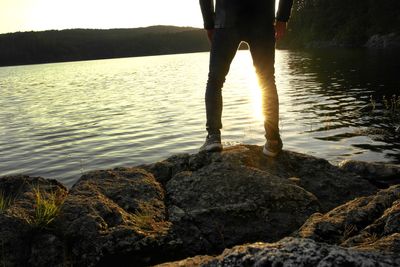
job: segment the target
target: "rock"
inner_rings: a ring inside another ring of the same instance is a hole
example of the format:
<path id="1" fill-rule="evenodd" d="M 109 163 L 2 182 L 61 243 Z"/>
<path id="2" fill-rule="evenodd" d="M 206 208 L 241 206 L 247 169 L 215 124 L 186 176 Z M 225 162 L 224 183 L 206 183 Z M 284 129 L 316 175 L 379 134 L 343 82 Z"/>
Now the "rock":
<path id="1" fill-rule="evenodd" d="M 25 242 L 27 236 L 29 235 L 30 229 L 29 225 L 27 224 L 25 220 L 11 215 L 0 212 L 0 266 L 24 266 L 24 264 L 28 262 L 29 258 L 29 254 L 30 248 L 29 244 Z"/>
<path id="2" fill-rule="evenodd" d="M 222 153 L 199 153 L 191 155 L 183 155 L 179 157 L 172 157 L 165 161 L 148 166 L 144 166 L 147 170 L 153 173 L 156 178 L 165 184 L 175 175 L 185 171 L 190 171 L 194 172 L 203 168 L 207 168 L 211 163 L 218 162 L 228 163 L 232 165 L 240 165 L 246 168 L 254 168 L 280 178 L 282 183 L 294 183 L 315 195 L 320 202 L 322 211 L 327 211 L 358 196 L 364 196 L 376 192 L 377 188 L 373 186 L 365 179 L 361 179 L 358 175 L 351 173 L 331 164 L 326 160 L 302 154 L 289 151 L 284 151 L 276 158 L 267 158 L 262 155 L 262 146 L 248 145 L 238 145 L 225 148 Z M 291 178 L 296 177 L 295 181 Z"/>
<path id="3" fill-rule="evenodd" d="M 65 201 L 57 222 L 65 237 L 70 242 L 72 262 L 74 266 L 88 266 L 116 264 L 128 261 L 135 261 L 139 264 L 144 264 L 153 261 L 152 257 L 158 257 L 155 253 L 160 247 L 170 225 L 166 218 L 166 211 L 164 203 L 164 191 L 153 175 L 140 168 L 117 168 L 112 170 L 93 171 L 83 175 L 80 179 L 71 189 Z"/>
<path id="4" fill-rule="evenodd" d="M 355 173 L 370 181 L 378 186 L 383 187 L 387 187 L 391 185 L 398 184 L 400 183 L 400 167 L 399 165 L 383 163 L 366 162 L 360 161 L 350 160 L 346 160 L 339 163 L 339 167 L 343 170 Z"/>
<path id="5" fill-rule="evenodd" d="M 182 255 L 217 252 L 224 248 L 245 242 L 257 241 L 276 241 L 295 230 L 304 219 L 314 211 L 320 208 L 326 211 L 357 196 L 366 195 L 376 192 L 376 188 L 358 176 L 344 171 L 324 160 L 302 154 L 286 151 L 276 159 L 263 157 L 261 146 L 239 145 L 224 149 L 223 153 L 200 153 L 179 158 L 175 165 L 176 159 L 169 159 L 160 166 L 165 166 L 174 171 L 162 172 L 153 167 L 154 176 L 159 180 L 159 173 L 174 173 L 170 175 L 163 175 L 162 180 L 165 184 L 169 218 L 173 225 L 173 230 L 183 249 Z M 318 196 L 319 208 L 313 195 Z"/>
<path id="6" fill-rule="evenodd" d="M 164 184 L 176 174 L 181 171 L 189 169 L 189 162 L 190 154 L 181 154 L 179 155 L 174 155 L 163 161 L 154 163 L 153 164 L 143 165 L 138 166 L 138 168 L 142 168 L 152 173 L 157 179 L 160 183 Z"/>
<path id="7" fill-rule="evenodd" d="M 0 211 L 0 266 L 27 266 L 31 259 L 35 257 L 35 252 L 32 252 L 31 248 L 36 245 L 34 239 L 44 233 L 49 231 L 45 229 L 39 229 L 31 222 L 35 212 L 35 190 L 40 190 L 42 197 L 46 198 L 51 194 L 55 194 L 56 197 L 61 199 L 65 197 L 67 191 L 66 187 L 55 180 L 38 177 L 32 177 L 20 175 L 14 176 L 6 176 L 0 178 L 0 190 L 4 195 L 5 199 L 9 199 L 9 204 L 4 210 Z M 49 258 L 53 257 L 46 251 L 40 251 Z M 30 266 L 39 266 L 36 264 L 30 264 Z"/>
<path id="8" fill-rule="evenodd" d="M 356 266 L 383 266 L 387 267 L 392 266 L 400 266 L 400 256 L 397 254 L 388 254 L 373 252 L 364 252 L 323 243 L 319 243 L 309 239 L 293 238 L 286 238 L 278 242 L 270 244 L 261 242 L 238 246 L 231 249 L 227 249 L 220 255 L 214 257 L 210 256 L 198 256 L 180 261 L 161 264 L 156 267 L 171 267 L 176 266 L 185 267 L 183 266 L 191 267 L 198 266 L 209 267 L 232 266 L 281 266 L 285 267 L 296 266 Z"/>
<path id="9" fill-rule="evenodd" d="M 226 247 L 253 240 L 276 240 L 296 230 L 313 213 L 319 210 L 319 204 L 315 196 L 300 187 L 291 184 L 290 181 L 257 169 L 245 166 L 237 159 L 246 147 L 240 147 L 222 155 L 202 153 L 191 155 L 180 155 L 172 157 L 161 163 L 144 166 L 147 170 L 151 170 L 155 175 L 141 168 L 121 168 L 110 170 L 90 172 L 82 177 L 71 189 L 64 203 L 61 214 L 56 221 L 72 248 L 71 253 L 74 262 L 84 265 L 104 265 L 131 260 L 144 265 L 176 258 L 182 258 L 204 252 L 211 253 L 220 252 Z M 135 223 L 137 215 L 144 215 L 146 221 L 149 225 Z M 161 183 L 165 184 L 166 198 L 162 187 Z M 163 182 L 158 183 L 154 176 Z M 142 214 L 144 210 L 149 214 Z"/>
<path id="10" fill-rule="evenodd" d="M 294 181 L 290 178 L 297 177 L 296 181 L 298 185 L 316 196 L 320 202 L 322 211 L 327 211 L 358 196 L 364 196 L 372 194 L 378 189 L 367 181 L 359 176 L 343 170 L 325 160 L 307 155 L 289 151 L 285 151 L 275 160 L 268 160 L 265 164 L 261 158 L 254 166 L 262 170 L 278 176 L 286 180 Z M 251 154 L 253 158 L 261 152 L 257 153 L 257 146 L 251 149 Z"/>
<path id="11" fill-rule="evenodd" d="M 384 190 L 379 191 L 377 194 L 371 196 L 358 198 L 345 204 L 340 206 L 325 214 L 316 213 L 311 216 L 299 230 L 296 236 L 306 238 L 310 238 L 320 242 L 325 242 L 331 244 L 336 244 L 344 246 L 366 250 L 394 252 L 400 253 L 400 185 L 396 185 Z"/>
<path id="12" fill-rule="evenodd" d="M 182 242 L 184 254 L 214 253 L 234 245 L 254 241 L 278 240 L 294 231 L 313 213 L 319 209 L 319 205 L 315 196 L 301 188 L 284 181 L 278 177 L 256 169 L 234 164 L 228 161 L 214 162 L 196 171 L 181 172 L 168 181 L 166 185 L 168 213 L 177 236 Z"/>
<path id="13" fill-rule="evenodd" d="M 216 254 L 229 247 L 255 241 L 274 242 L 296 231 L 313 214 L 311 218 L 319 216 L 333 208 L 357 197 L 375 194 L 377 189 L 359 175 L 332 165 L 325 160 L 294 152 L 284 151 L 276 158 L 268 158 L 262 155 L 262 146 L 238 145 L 226 148 L 222 153 L 203 153 L 175 155 L 161 162 L 129 168 L 93 171 L 83 175 L 69 191 L 56 181 L 24 176 L 0 178 L 0 188 L 12 195 L 20 192 L 15 203 L 4 212 L 0 212 L 0 237 L 6 248 L 0 262 L 10 266 L 58 266 L 63 265 L 86 266 L 100 266 L 121 265 L 127 262 L 133 262 L 139 266 L 181 259 L 198 254 Z M 64 199 L 60 212 L 49 228 L 33 228 L 26 221 L 34 215 L 34 183 L 43 188 L 45 197 L 55 190 L 57 196 Z M 391 235 L 384 235 L 374 247 L 381 248 L 395 243 L 397 230 L 393 230 Z M 357 247 L 361 247 L 366 243 L 348 239 Z"/>
<path id="14" fill-rule="evenodd" d="M 67 255 L 65 255 L 66 245 L 62 239 L 58 236 L 54 234 L 45 232 L 34 235 L 31 239 L 31 246 L 30 253 L 31 255 L 28 262 L 30 266 L 43 266 L 62 267 L 71 265 Z"/>
<path id="15" fill-rule="evenodd" d="M 390 49 L 399 48 L 400 46 L 400 37 L 398 34 L 394 33 L 390 33 L 388 34 L 382 35 L 376 34 L 370 37 L 366 44 L 365 43 L 365 47 L 369 48 L 378 49 Z"/>

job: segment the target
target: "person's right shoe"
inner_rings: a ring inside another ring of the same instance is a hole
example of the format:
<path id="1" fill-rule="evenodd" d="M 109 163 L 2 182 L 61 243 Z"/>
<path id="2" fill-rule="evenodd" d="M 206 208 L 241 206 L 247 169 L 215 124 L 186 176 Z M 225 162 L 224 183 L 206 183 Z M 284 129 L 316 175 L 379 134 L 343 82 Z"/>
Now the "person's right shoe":
<path id="1" fill-rule="evenodd" d="M 223 148 L 221 142 L 221 135 L 219 134 L 208 134 L 206 138 L 205 143 L 200 147 L 200 151 L 215 152 L 222 151 Z"/>
<path id="2" fill-rule="evenodd" d="M 267 140 L 263 148 L 263 154 L 270 157 L 276 157 L 282 150 L 283 144 L 281 140 L 280 139 L 278 140 Z"/>

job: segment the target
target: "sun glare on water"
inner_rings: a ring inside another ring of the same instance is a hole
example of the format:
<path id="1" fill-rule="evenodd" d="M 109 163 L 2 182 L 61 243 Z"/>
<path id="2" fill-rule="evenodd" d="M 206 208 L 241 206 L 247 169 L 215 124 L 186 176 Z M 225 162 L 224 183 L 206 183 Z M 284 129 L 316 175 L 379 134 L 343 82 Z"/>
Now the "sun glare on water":
<path id="1" fill-rule="evenodd" d="M 262 113 L 262 102 L 261 91 L 258 82 L 257 76 L 256 76 L 254 67 L 247 69 L 247 74 L 249 78 L 249 80 L 251 99 L 253 111 L 253 116 L 258 120 L 263 121 L 264 117 Z"/>
<path id="2" fill-rule="evenodd" d="M 242 77 L 242 74 L 246 82 L 246 88 L 249 93 L 250 97 L 251 104 L 252 110 L 252 116 L 258 121 L 264 121 L 264 116 L 262 112 L 262 98 L 260 86 L 258 80 L 251 56 L 249 51 L 245 51 L 241 50 L 237 54 L 232 64 L 232 68 L 238 68 L 237 72 L 238 71 Z M 278 77 L 277 82 L 279 82 L 279 73 L 281 70 L 281 64 L 282 60 L 280 60 L 281 52 L 280 54 L 278 50 L 276 53 L 275 70 L 275 77 Z M 279 95 L 279 84 L 277 89 Z"/>

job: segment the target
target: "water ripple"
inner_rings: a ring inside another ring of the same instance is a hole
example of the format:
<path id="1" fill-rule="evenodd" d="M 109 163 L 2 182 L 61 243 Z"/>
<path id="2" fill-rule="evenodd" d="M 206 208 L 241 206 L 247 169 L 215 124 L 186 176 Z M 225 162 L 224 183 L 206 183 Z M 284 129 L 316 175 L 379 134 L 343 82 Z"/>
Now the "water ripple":
<path id="1" fill-rule="evenodd" d="M 23 173 L 57 179 L 70 186 L 86 171 L 121 166 L 130 166 L 158 161 L 176 153 L 195 153 L 205 138 L 205 118 L 204 93 L 208 67 L 208 53 L 76 62 L 0 68 L 0 159 L 0 175 Z M 399 57 L 381 54 L 373 55 L 360 51 L 337 50 L 333 53 L 302 51 L 276 51 L 276 77 L 280 101 L 281 118 L 280 125 L 285 148 L 322 157 L 335 162 L 347 158 L 400 163 L 400 135 L 394 131 L 400 123 L 400 114 L 396 111 L 389 112 L 380 101 L 383 94 L 390 96 L 398 91 L 400 84 L 394 69 L 398 68 Z M 233 62 L 223 90 L 224 101 L 223 120 L 223 142 L 225 146 L 243 142 L 260 145 L 265 142 L 259 90 L 251 59 L 247 51 L 239 51 Z M 378 101 L 376 109 L 365 109 L 370 103 L 370 95 Z"/>

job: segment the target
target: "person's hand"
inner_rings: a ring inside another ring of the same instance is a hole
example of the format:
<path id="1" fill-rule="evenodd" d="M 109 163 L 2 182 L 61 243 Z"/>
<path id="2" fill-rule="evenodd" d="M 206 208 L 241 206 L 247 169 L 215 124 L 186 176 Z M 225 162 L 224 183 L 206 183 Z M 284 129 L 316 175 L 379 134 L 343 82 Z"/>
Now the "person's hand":
<path id="1" fill-rule="evenodd" d="M 287 27 L 287 22 L 277 21 L 276 20 L 275 27 L 275 36 L 276 40 L 278 40 L 282 38 L 285 35 Z"/>
<path id="2" fill-rule="evenodd" d="M 209 29 L 205 30 L 207 31 L 207 36 L 210 43 L 212 42 L 213 35 L 214 33 L 214 29 Z"/>

